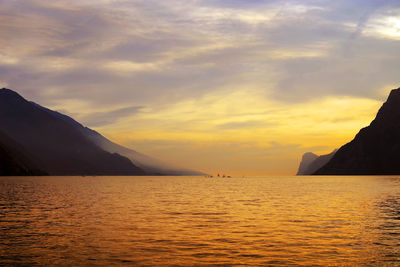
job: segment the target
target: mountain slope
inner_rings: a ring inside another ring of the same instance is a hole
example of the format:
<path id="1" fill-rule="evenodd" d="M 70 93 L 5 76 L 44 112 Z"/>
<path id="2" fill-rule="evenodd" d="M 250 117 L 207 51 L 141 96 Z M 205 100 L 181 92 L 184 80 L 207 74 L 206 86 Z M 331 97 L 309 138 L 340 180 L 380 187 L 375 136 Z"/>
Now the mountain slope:
<path id="1" fill-rule="evenodd" d="M 131 149 L 124 147 L 113 142 L 103 136 L 99 133 L 89 128 L 84 126 L 70 117 L 55 111 L 50 110 L 35 103 L 30 102 L 47 113 L 68 123 L 75 128 L 80 132 L 90 141 L 104 150 L 113 153 L 117 153 L 124 156 L 128 158 L 137 166 L 143 169 L 147 174 L 152 175 L 204 175 L 204 173 L 196 171 L 184 169 L 179 167 L 175 167 L 161 161 L 148 156 Z"/>
<path id="2" fill-rule="evenodd" d="M 88 128 L 85 128 L 85 132 L 86 136 L 96 144 L 105 150 L 114 153 L 118 153 L 127 157 L 135 164 L 145 170 L 148 174 L 157 175 L 191 175 L 195 176 L 200 175 L 205 175 L 204 173 L 196 171 L 184 169 L 177 167 L 172 166 L 159 160 L 155 159 L 131 149 L 124 147 L 113 142 L 109 140 L 97 132 Z"/>
<path id="3" fill-rule="evenodd" d="M 317 175 L 391 175 L 400 174 L 400 88 L 392 90 L 387 100 L 380 109 L 376 117 L 368 127 L 362 129 L 351 142 L 341 147 L 330 161 L 324 166 L 314 173 Z"/>
<path id="4" fill-rule="evenodd" d="M 36 104 L 29 102 L 15 92 L 4 88 L 0 90 L 0 130 L 4 132 L 7 136 L 11 136 L 17 142 L 40 163 L 40 169 L 47 171 L 50 175 L 143 175 L 144 171 L 135 165 L 127 158 L 115 153 L 110 153 L 105 151 L 91 142 L 79 131 L 69 123 L 62 119 L 51 115 Z"/>
<path id="5" fill-rule="evenodd" d="M 12 139 L 0 131 L 0 176 L 19 176 L 42 175 L 46 175 L 47 173 L 37 168 L 31 156 L 18 144 Z"/>

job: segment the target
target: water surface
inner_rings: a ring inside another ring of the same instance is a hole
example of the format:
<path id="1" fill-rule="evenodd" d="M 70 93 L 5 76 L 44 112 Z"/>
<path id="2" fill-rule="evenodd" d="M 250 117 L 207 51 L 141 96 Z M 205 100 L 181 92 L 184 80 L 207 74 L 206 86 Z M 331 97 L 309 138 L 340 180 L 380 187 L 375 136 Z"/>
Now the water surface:
<path id="1" fill-rule="evenodd" d="M 247 265 L 292 266 L 363 265 L 373 266 L 400 265 L 400 178 L 394 177 L 268 177 L 244 178 L 163 177 L 2 177 L 0 181 L 0 265 L 152 265 Z"/>

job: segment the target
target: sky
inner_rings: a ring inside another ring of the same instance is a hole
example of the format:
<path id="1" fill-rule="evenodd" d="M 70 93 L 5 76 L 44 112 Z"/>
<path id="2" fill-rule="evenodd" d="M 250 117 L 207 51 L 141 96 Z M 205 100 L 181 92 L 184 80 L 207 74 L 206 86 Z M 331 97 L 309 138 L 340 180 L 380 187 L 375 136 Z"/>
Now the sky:
<path id="1" fill-rule="evenodd" d="M 302 154 L 309 151 L 319 154 L 328 153 L 350 141 L 361 128 L 368 125 L 391 90 L 400 86 L 400 0 L 160 0 L 0 0 L 0 86 L 15 90 L 28 99 L 71 116 L 85 125 L 96 130 L 115 142 L 149 155 L 177 165 L 214 174 L 219 172 L 234 175 L 290 175 L 296 173 Z"/>

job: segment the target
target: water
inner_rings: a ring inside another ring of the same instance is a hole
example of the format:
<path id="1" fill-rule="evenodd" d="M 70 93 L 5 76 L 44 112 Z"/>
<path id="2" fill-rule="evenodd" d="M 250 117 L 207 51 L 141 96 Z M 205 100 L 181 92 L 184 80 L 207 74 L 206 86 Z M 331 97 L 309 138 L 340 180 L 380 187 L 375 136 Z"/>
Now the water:
<path id="1" fill-rule="evenodd" d="M 394 177 L 268 177 L 246 178 L 160 177 L 2 177 L 0 181 L 0 265 L 130 265 L 225 265 L 250 265 L 289 266 L 366 265 L 371 266 L 400 265 L 400 178 Z"/>

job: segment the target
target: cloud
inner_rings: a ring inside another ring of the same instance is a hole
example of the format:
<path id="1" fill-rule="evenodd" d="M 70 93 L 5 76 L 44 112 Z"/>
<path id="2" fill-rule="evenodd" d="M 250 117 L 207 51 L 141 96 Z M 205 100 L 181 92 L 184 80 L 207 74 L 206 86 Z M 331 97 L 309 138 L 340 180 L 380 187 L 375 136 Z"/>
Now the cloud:
<path id="1" fill-rule="evenodd" d="M 241 122 L 234 122 L 224 123 L 216 126 L 217 129 L 226 130 L 245 129 L 247 129 L 263 127 L 273 126 L 275 124 L 269 124 L 262 121 L 245 121 Z"/>
<path id="2" fill-rule="evenodd" d="M 393 12 L 392 10 L 391 14 L 383 15 L 374 17 L 371 22 L 365 30 L 366 35 L 382 37 L 384 38 L 396 40 L 400 40 L 400 18 L 399 20 L 400 13 L 400 9 Z"/>
<path id="3" fill-rule="evenodd" d="M 7 88 L 8 84 L 7 86 L 7 83 L 0 80 L 0 88 Z"/>
<path id="4" fill-rule="evenodd" d="M 110 125 L 115 123 L 119 120 L 125 117 L 131 116 L 139 113 L 144 107 L 140 106 L 132 106 L 134 107 L 129 107 L 121 108 L 105 112 L 95 112 L 81 118 L 81 122 L 85 125 L 89 127 L 97 127 L 106 125 Z"/>
<path id="5" fill-rule="evenodd" d="M 50 4 L 44 1 L 24 1 L 2 2 L 3 10 L 0 14 L 3 27 L 0 45 L 5 48 L 0 57 L 3 66 L 0 77 L 12 86 L 26 92 L 37 90 L 59 92 L 44 101 L 51 103 L 55 97 L 82 99 L 83 95 L 96 95 L 85 99 L 104 105 L 110 99 L 125 101 L 129 98 L 139 105 L 161 100 L 167 96 L 173 101 L 204 94 L 241 83 L 245 86 L 251 80 L 260 91 L 281 101 L 297 102 L 328 95 L 367 95 L 373 97 L 380 87 L 398 82 L 395 72 L 380 73 L 374 76 L 365 60 L 374 65 L 385 65 L 398 68 L 397 57 L 387 58 L 386 51 L 395 51 L 397 47 L 384 37 L 396 35 L 388 30 L 395 22 L 392 8 L 400 5 L 395 1 L 285 1 L 187 1 L 171 0 L 162 4 L 156 1 L 136 1 L 111 1 L 68 3 L 64 1 L 55 1 Z M 107 93 L 110 87 L 118 87 L 121 93 L 111 95 Z M 351 37 L 357 31 L 357 40 Z M 386 15 L 392 11 L 392 19 Z"/>

